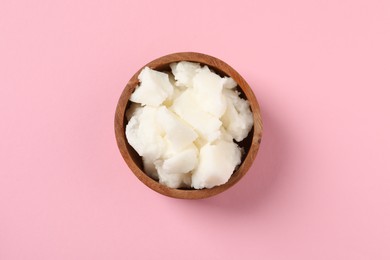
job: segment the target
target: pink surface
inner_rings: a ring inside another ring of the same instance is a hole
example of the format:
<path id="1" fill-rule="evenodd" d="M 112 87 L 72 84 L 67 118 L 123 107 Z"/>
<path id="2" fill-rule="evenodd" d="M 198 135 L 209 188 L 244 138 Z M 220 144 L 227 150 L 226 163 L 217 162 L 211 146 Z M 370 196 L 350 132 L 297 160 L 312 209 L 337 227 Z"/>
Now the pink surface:
<path id="1" fill-rule="evenodd" d="M 390 2 L 386 0 L 268 1 L 110 1 L 21 1 L 1 0 L 0 5 L 0 135 L 0 259 L 281 259 L 390 259 L 390 119 Z M 229 191 L 211 199 L 196 201 L 176 200 L 162 196 L 146 188 L 129 170 L 120 156 L 114 139 L 113 122 L 115 106 L 123 88 L 135 71 L 154 58 L 177 51 L 198 51 L 218 57 L 237 69 L 253 88 L 263 111 L 265 134 L 256 162 L 246 177 Z"/>

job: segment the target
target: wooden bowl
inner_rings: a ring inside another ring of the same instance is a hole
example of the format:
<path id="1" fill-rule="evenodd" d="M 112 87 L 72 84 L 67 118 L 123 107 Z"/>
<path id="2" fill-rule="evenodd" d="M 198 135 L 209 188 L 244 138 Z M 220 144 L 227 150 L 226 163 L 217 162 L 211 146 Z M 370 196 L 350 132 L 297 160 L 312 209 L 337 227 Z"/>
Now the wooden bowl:
<path id="1" fill-rule="evenodd" d="M 213 196 L 222 192 L 233 186 L 246 174 L 256 157 L 262 137 L 262 123 L 259 105 L 253 92 L 245 80 L 234 69 L 224 62 L 214 57 L 200 53 L 188 52 L 184 52 L 166 55 L 150 62 L 136 72 L 127 84 L 120 97 L 117 106 L 115 114 L 115 132 L 118 147 L 124 159 L 128 166 L 140 181 L 153 190 L 167 196 L 176 198 L 187 199 L 199 199 Z M 127 122 L 125 115 L 125 110 L 133 103 L 128 99 L 139 83 L 138 76 L 142 69 L 146 66 L 159 71 L 170 71 L 169 64 L 174 62 L 187 61 L 196 62 L 208 66 L 221 76 L 228 76 L 233 78 L 238 84 L 238 89 L 241 93 L 241 96 L 249 101 L 254 119 L 254 125 L 248 136 L 242 142 L 238 143 L 244 150 L 242 162 L 233 174 L 227 183 L 208 189 L 203 189 L 199 190 L 193 189 L 174 189 L 161 184 L 147 175 L 143 170 L 143 166 L 142 159 L 133 148 L 129 145 L 125 136 L 125 129 Z"/>

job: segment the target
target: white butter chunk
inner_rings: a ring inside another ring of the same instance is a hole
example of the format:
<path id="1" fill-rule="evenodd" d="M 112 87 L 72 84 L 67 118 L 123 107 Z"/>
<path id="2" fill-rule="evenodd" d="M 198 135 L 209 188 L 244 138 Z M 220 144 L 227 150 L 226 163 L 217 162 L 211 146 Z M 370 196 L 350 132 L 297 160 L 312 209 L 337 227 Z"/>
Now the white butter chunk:
<path id="1" fill-rule="evenodd" d="M 222 123 L 219 118 L 199 109 L 199 105 L 193 90 L 188 88 L 181 96 L 176 99 L 170 109 L 174 112 L 190 125 L 207 141 L 211 142 L 217 139 L 221 135 L 220 128 Z"/>
<path id="2" fill-rule="evenodd" d="M 184 174 L 174 174 L 160 173 L 159 176 L 159 183 L 171 188 L 183 188 L 190 187 L 191 179 L 191 175 L 190 173 Z"/>
<path id="3" fill-rule="evenodd" d="M 234 170 L 236 166 L 240 163 L 241 159 L 241 151 L 239 147 L 235 143 L 222 140 L 218 140 L 215 144 L 207 144 L 200 149 L 199 159 L 199 163 L 197 168 L 193 171 L 192 178 L 192 187 L 196 189 L 210 188 L 221 185 L 227 182 Z"/>
<path id="4" fill-rule="evenodd" d="M 136 109 L 127 126 L 125 134 L 129 143 L 136 151 L 140 156 L 144 156 L 150 160 L 154 160 L 160 157 L 163 153 L 166 148 L 165 142 L 161 135 L 162 135 L 162 130 L 158 125 L 156 121 L 157 108 L 146 106 Z"/>
<path id="5" fill-rule="evenodd" d="M 146 156 L 143 156 L 142 158 L 143 164 L 143 168 L 146 173 L 151 177 L 156 180 L 158 180 L 159 179 L 157 169 L 154 163 L 156 161 L 151 159 Z"/>
<path id="6" fill-rule="evenodd" d="M 130 100 L 134 102 L 142 104 L 142 105 L 157 106 L 161 105 L 173 92 L 173 87 L 171 83 L 167 74 L 165 73 L 153 70 L 147 67 L 145 67 L 141 72 L 138 77 L 140 84 L 131 95 Z"/>
<path id="7" fill-rule="evenodd" d="M 185 61 L 180 61 L 182 62 L 174 63 L 170 64 L 171 69 L 175 79 L 177 81 L 176 84 L 179 87 L 185 88 L 192 87 L 192 81 L 197 72 L 198 69 L 200 69 L 200 64 L 198 63 L 189 62 Z"/>
<path id="8" fill-rule="evenodd" d="M 226 101 L 222 94 L 223 87 L 227 79 L 221 77 L 215 73 L 210 71 L 208 67 L 204 66 L 206 67 L 199 69 L 193 80 L 193 86 L 195 95 L 199 104 L 199 108 L 208 113 L 218 118 L 220 118 L 224 113 L 226 109 Z"/>
<path id="9" fill-rule="evenodd" d="M 223 86 L 225 87 L 223 88 L 229 89 L 233 89 L 237 87 L 237 83 L 230 77 L 224 77 L 225 81 Z"/>
<path id="10" fill-rule="evenodd" d="M 191 126 L 186 123 L 172 112 L 165 107 L 166 106 L 162 106 L 158 108 L 157 115 L 157 122 L 165 132 L 166 138 L 172 145 L 172 149 L 175 151 L 179 151 L 193 143 L 194 140 L 197 139 L 198 135 L 191 127 Z"/>
<path id="11" fill-rule="evenodd" d="M 223 90 L 226 97 L 227 103 L 227 108 L 224 114 L 221 119 L 226 130 L 235 140 L 239 142 L 243 140 L 247 136 L 251 129 L 253 125 L 253 117 L 248 101 L 240 98 L 238 91 L 228 90 Z"/>
<path id="12" fill-rule="evenodd" d="M 198 163 L 198 150 L 195 145 L 192 145 L 185 149 L 169 158 L 165 160 L 157 167 L 159 175 L 160 173 L 173 174 L 182 174 L 187 173 L 191 171 L 195 168 Z"/>

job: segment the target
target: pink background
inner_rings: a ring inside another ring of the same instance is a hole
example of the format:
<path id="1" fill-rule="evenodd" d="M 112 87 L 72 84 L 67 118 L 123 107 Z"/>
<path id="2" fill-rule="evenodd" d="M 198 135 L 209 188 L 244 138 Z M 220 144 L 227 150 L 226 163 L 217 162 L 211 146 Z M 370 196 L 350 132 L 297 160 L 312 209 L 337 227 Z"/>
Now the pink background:
<path id="1" fill-rule="evenodd" d="M 61 1 L 24 1 L 2 0 L 0 4 L 0 136 L 0 259 L 267 259 L 390 259 L 390 101 L 390 2 L 386 0 L 312 0 L 236 1 L 102 1 L 73 0 Z M 233 66 L 251 85 L 261 105 L 265 128 L 264 138 L 256 162 L 246 177 L 229 191 L 211 199 L 196 201 L 175 200 L 155 193 L 138 181 L 122 160 L 115 142 L 113 124 L 115 106 L 123 88 L 134 72 L 146 63 L 160 56 L 177 51 L 198 51 L 218 57 Z"/>

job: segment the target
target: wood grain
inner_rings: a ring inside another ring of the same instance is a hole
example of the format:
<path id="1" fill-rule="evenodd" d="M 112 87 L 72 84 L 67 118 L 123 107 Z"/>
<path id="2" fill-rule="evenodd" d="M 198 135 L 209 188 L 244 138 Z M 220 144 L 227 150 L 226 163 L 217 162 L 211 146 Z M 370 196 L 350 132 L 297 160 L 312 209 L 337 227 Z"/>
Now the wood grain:
<path id="1" fill-rule="evenodd" d="M 116 108 L 114 125 L 116 138 L 118 147 L 125 161 L 131 170 L 141 182 L 153 190 L 169 197 L 184 199 L 201 199 L 216 195 L 226 190 L 238 182 L 248 171 L 255 159 L 262 139 L 263 125 L 259 105 L 255 96 L 249 85 L 239 73 L 230 66 L 217 58 L 204 54 L 192 52 L 184 52 L 166 55 L 150 62 L 138 70 L 129 81 L 123 91 L 120 97 Z M 191 189 L 173 189 L 161 184 L 148 176 L 143 170 L 142 159 L 128 143 L 125 136 L 125 129 L 127 122 L 125 115 L 125 111 L 132 104 L 129 100 L 130 96 L 138 84 L 138 76 L 142 69 L 146 66 L 159 71 L 169 71 L 169 64 L 177 61 L 190 61 L 200 63 L 208 66 L 221 76 L 227 76 L 231 77 L 238 83 L 239 89 L 245 99 L 249 100 L 254 119 L 254 126 L 246 139 L 238 144 L 244 148 L 244 152 L 241 164 L 231 177 L 227 183 L 210 189 L 203 189 L 199 190 Z"/>

